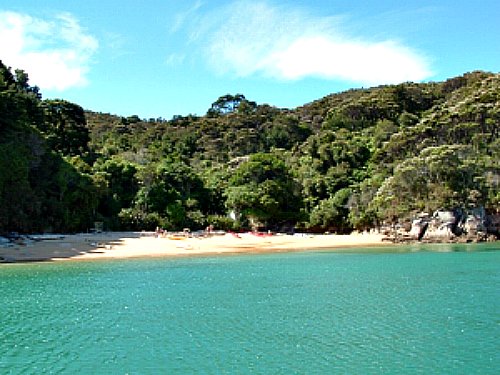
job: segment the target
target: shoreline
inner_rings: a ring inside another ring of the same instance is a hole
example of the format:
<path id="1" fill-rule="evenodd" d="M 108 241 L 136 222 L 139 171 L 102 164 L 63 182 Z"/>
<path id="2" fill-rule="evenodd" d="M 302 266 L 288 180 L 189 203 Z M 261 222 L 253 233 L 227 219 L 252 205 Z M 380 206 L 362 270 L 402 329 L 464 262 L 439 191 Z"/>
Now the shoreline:
<path id="1" fill-rule="evenodd" d="M 237 234 L 233 233 L 217 234 L 202 237 L 173 235 L 162 237 L 156 236 L 154 232 L 103 232 L 105 233 L 61 235 L 28 241 L 23 244 L 14 244 L 8 247 L 0 247 L 0 263 L 15 263 L 57 261 L 102 260 L 143 258 L 167 258 L 197 256 L 230 255 L 235 254 L 257 254 L 314 250 L 334 250 L 340 248 L 373 247 L 390 247 L 395 245 L 383 241 L 384 235 L 380 234 L 361 234 L 339 235 L 332 234 L 310 235 L 286 235 L 282 234 L 266 235 L 258 235 L 251 233 Z"/>

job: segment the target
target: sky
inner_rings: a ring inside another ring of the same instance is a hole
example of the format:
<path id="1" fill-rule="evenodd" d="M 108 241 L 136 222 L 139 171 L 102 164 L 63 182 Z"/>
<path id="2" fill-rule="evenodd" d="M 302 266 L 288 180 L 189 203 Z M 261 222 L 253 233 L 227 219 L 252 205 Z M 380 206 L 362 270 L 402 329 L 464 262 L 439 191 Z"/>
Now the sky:
<path id="1" fill-rule="evenodd" d="M 143 119 L 204 114 L 221 95 L 242 93 L 249 100 L 282 108 L 294 108 L 330 94 L 350 89 L 411 81 L 418 82 L 440 81 L 474 70 L 500 72 L 500 2 L 496 0 L 320 0 L 310 1 L 288 0 L 91 0 L 79 1 L 57 0 L 0 0 L 0 61 L 14 69 L 23 69 L 28 73 L 31 85 L 39 86 L 44 99 L 60 98 L 76 103 L 86 109 L 125 116 L 136 115 Z"/>

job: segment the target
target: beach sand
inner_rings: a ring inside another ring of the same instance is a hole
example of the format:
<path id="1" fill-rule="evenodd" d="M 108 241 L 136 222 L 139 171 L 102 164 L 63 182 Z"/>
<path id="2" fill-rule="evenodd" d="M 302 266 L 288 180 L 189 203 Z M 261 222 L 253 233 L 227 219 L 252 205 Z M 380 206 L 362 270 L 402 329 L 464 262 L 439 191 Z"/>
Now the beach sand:
<path id="1" fill-rule="evenodd" d="M 383 244 L 381 234 L 319 235 L 258 235 L 250 233 L 236 234 L 230 233 L 199 237 L 190 236 L 184 237 L 180 235 L 159 237 L 154 233 L 150 232 L 106 232 L 106 233 L 66 235 L 37 241 L 29 241 L 9 247 L 0 247 L 0 260 L 7 262 L 47 261 L 52 260 L 97 260 L 154 257 L 196 256 L 238 253 L 264 253 L 357 247 L 378 246 Z"/>

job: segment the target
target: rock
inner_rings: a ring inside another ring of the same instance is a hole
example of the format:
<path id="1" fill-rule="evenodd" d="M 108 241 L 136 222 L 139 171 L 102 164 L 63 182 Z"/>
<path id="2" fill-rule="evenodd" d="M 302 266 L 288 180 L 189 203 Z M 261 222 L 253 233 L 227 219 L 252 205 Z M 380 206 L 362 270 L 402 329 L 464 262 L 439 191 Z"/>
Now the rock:
<path id="1" fill-rule="evenodd" d="M 6 248 L 7 247 L 11 247 L 15 245 L 11 242 L 11 240 L 5 237 L 1 237 L 0 235 L 0 247 L 2 247 Z"/>
<path id="2" fill-rule="evenodd" d="M 413 239 L 418 240 L 420 241 L 424 236 L 429 224 L 429 220 L 424 218 L 419 218 L 412 221 L 411 226 L 409 233 L 410 237 Z"/>
<path id="3" fill-rule="evenodd" d="M 491 213 L 486 215 L 486 217 L 485 224 L 487 233 L 494 235 L 498 238 L 500 238 L 500 213 L 496 212 L 495 213 Z"/>
<path id="4" fill-rule="evenodd" d="M 462 217 L 462 213 L 458 210 L 439 210 L 434 212 L 432 216 L 428 222 L 428 226 L 425 232 L 422 237 L 423 238 L 431 240 L 448 240 L 452 239 L 458 235 L 457 230 L 457 225 Z"/>
<path id="5" fill-rule="evenodd" d="M 486 213 L 483 207 L 476 207 L 471 209 L 470 209 L 461 222 L 461 228 L 466 234 L 470 235 L 475 236 L 481 233 L 486 233 L 487 229 L 486 224 Z"/>

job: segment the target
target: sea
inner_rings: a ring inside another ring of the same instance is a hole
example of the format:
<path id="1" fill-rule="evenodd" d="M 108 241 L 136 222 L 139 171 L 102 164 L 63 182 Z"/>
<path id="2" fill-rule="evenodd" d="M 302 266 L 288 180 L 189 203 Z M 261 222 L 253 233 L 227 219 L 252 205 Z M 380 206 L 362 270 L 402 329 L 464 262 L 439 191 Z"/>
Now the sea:
<path id="1" fill-rule="evenodd" d="M 132 260 L 56 262 L 0 265 L 0 374 L 468 374 L 500 374 L 500 247 L 498 243 L 422 245 L 259 254 Z"/>

